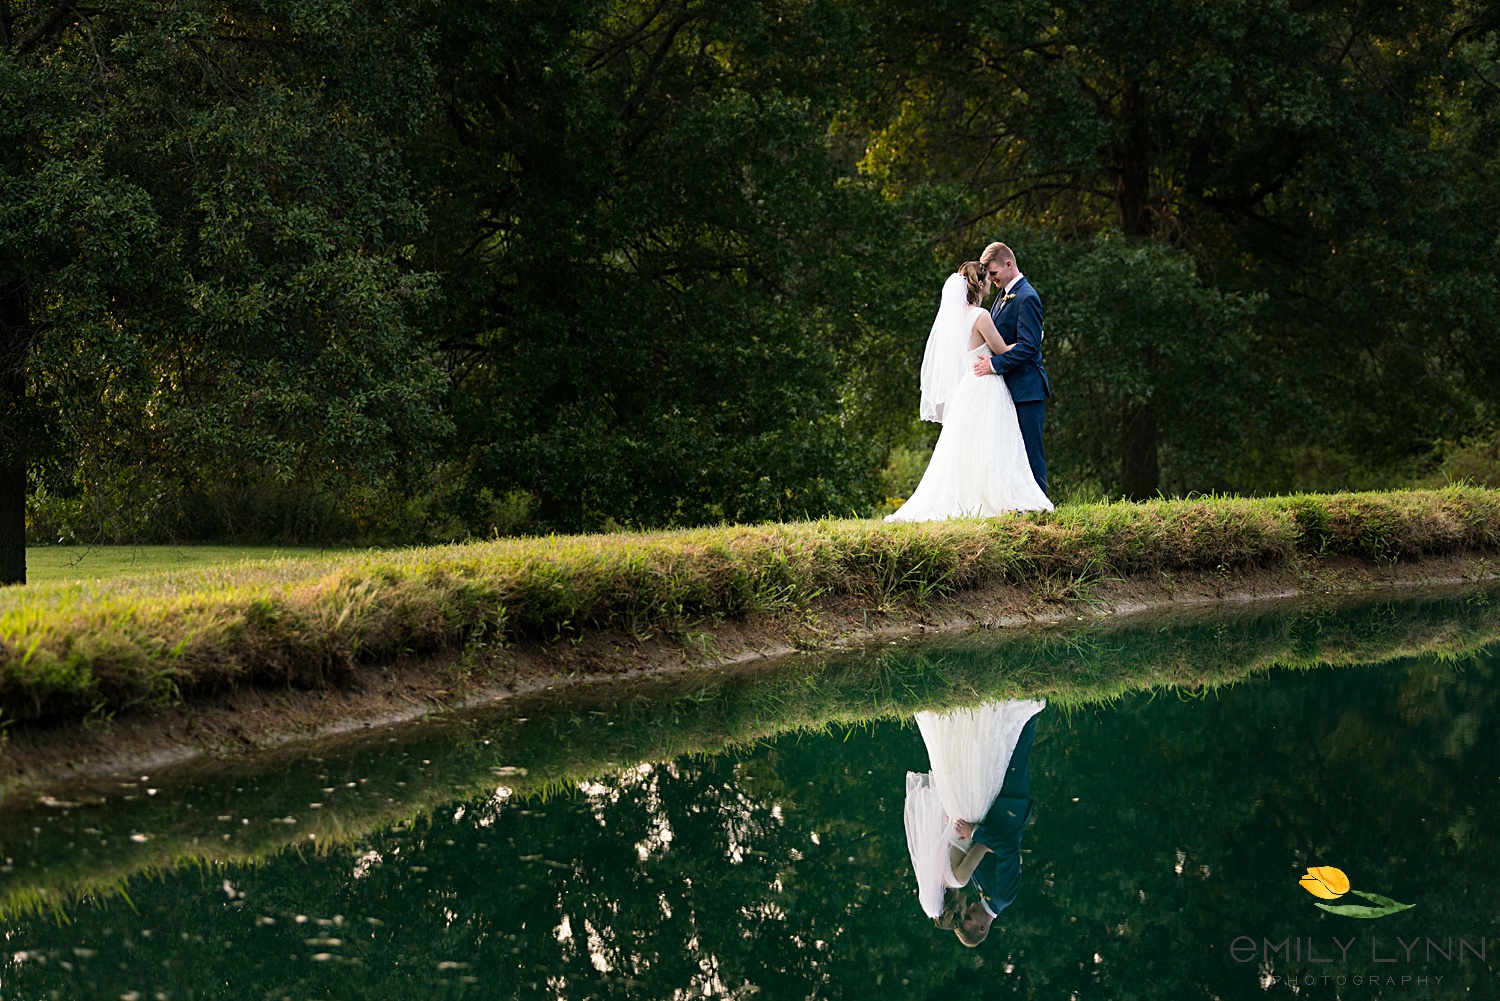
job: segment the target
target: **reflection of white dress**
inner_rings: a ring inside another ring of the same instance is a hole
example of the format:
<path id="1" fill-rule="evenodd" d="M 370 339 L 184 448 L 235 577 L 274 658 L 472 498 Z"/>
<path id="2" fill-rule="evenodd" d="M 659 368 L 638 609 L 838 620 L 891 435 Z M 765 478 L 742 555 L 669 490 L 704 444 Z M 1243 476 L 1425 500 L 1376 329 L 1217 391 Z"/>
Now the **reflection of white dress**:
<path id="1" fill-rule="evenodd" d="M 1053 506 L 1033 478 L 1011 395 L 1003 376 L 975 376 L 970 367 L 975 359 L 993 355 L 987 344 L 968 351 L 964 361 L 965 371 L 944 410 L 944 426 L 922 480 L 909 499 L 886 521 L 928 521 L 967 516 L 993 517 L 1015 510 L 1052 510 Z M 974 305 L 967 314 L 970 328 L 984 309 Z"/>
<path id="2" fill-rule="evenodd" d="M 904 816 L 909 850 L 924 912 L 933 918 L 941 912 L 944 887 L 961 885 L 953 875 L 948 847 L 951 843 L 966 851 L 971 842 L 958 839 L 953 829 L 953 820 L 982 821 L 999 794 L 1015 747 L 1028 720 L 1045 707 L 1045 700 L 1005 700 L 945 713 L 918 712 L 915 716 L 929 754 L 931 773 L 908 773 Z"/>

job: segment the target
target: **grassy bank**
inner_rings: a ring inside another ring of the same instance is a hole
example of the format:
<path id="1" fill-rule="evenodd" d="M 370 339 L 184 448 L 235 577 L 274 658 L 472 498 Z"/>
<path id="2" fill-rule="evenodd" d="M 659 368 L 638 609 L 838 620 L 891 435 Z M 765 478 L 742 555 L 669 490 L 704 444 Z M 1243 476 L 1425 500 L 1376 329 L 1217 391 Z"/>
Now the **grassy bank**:
<path id="1" fill-rule="evenodd" d="M 798 656 L 708 677 L 604 684 L 526 697 L 480 713 L 457 714 L 426 725 L 290 750 L 154 774 L 123 792 L 115 781 L 73 790 L 55 788 L 49 805 L 16 803 L 0 814 L 0 854 L 15 860 L 0 880 L 0 919 L 35 910 L 54 910 L 60 917 L 79 900 L 124 890 L 130 878 L 179 867 L 253 863 L 287 849 L 319 851 L 358 844 L 372 832 L 495 796 L 536 802 L 607 774 L 690 755 L 713 754 L 791 733 L 843 729 L 912 716 L 913 712 L 1002 698 L 1044 697 L 1064 712 L 1138 692 L 1173 690 L 1185 697 L 1264 676 L 1269 670 L 1387 665 L 1482 675 L 1500 638 L 1500 602 L 1492 591 L 1455 597 L 1401 602 L 1358 600 L 1309 609 L 1305 604 L 1193 612 L 1137 622 L 1101 621 L 1065 629 L 988 633 L 925 643 L 898 643 L 858 654 Z"/>
<path id="2" fill-rule="evenodd" d="M 1051 514 L 913 525 L 857 520 L 718 528 L 666 533 L 524 539 L 390 552 L 247 563 L 225 568 L 13 589 L 0 594 L 0 713 L 10 720 L 64 718 L 192 697 L 238 684 L 339 685 L 365 666 L 409 653 L 426 654 L 524 639 L 549 641 L 603 626 L 631 630 L 706 628 L 726 619 L 799 612 L 822 599 L 874 609 L 916 605 L 978 586 L 1005 583 L 1065 593 L 1068 582 L 1179 572 L 1281 567 L 1308 556 L 1345 555 L 1385 561 L 1491 549 L 1500 541 L 1500 492 L 1471 488 L 1447 490 L 1069 506 Z"/>

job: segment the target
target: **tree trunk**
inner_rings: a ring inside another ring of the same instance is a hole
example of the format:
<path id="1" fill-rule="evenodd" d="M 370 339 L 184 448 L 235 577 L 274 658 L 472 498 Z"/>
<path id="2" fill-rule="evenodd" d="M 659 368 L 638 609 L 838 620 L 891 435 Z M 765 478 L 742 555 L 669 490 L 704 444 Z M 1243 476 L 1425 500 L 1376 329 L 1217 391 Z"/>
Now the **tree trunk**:
<path id="1" fill-rule="evenodd" d="M 1122 134 L 1111 146 L 1112 172 L 1115 177 L 1115 194 L 1119 224 L 1126 237 L 1131 241 L 1151 238 L 1155 232 L 1156 217 L 1152 210 L 1150 142 L 1145 119 L 1146 109 L 1141 106 L 1139 85 L 1127 78 L 1122 81 L 1119 114 Z"/>
<path id="2" fill-rule="evenodd" d="M 0 463 L 0 584 L 24 584 L 26 580 L 26 547 L 25 515 L 27 484 L 27 472 L 24 452 L 18 448 L 8 449 Z"/>
<path id="3" fill-rule="evenodd" d="M 20 289 L 0 287 L 0 584 L 24 584 L 26 580 L 26 557 L 25 506 L 27 493 L 25 367 L 29 343 L 28 312 Z"/>
<path id="4" fill-rule="evenodd" d="M 1122 459 L 1122 487 L 1127 497 L 1134 501 L 1152 499 L 1158 495 L 1160 476 L 1157 420 L 1153 402 L 1138 403 L 1127 399 L 1122 409 L 1121 455 Z"/>
<path id="5" fill-rule="evenodd" d="M 1116 180 L 1116 197 L 1119 225 L 1129 241 L 1153 239 L 1161 219 L 1155 211 L 1151 186 L 1151 146 L 1146 117 L 1149 109 L 1143 106 L 1139 85 L 1127 77 L 1122 81 L 1119 113 L 1123 127 L 1121 137 L 1112 145 L 1113 169 Z M 1160 483 L 1159 450 L 1159 430 L 1154 406 L 1150 401 L 1127 397 L 1122 406 L 1121 427 L 1122 488 L 1131 501 L 1157 497 Z M 1146 350 L 1146 363 L 1153 379 L 1157 368 L 1152 348 Z"/>

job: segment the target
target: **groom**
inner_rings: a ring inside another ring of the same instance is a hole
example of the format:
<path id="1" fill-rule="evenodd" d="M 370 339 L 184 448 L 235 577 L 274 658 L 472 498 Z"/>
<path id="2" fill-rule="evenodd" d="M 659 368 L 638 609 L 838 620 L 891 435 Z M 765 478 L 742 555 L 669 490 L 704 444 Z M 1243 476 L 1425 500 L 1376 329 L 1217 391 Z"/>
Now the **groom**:
<path id="1" fill-rule="evenodd" d="M 1050 385 L 1042 362 L 1043 308 L 1038 294 L 1018 269 L 1013 252 L 1004 243 L 996 242 L 987 246 L 980 257 L 992 284 L 1000 289 L 991 306 L 992 319 L 1003 340 L 1014 347 L 1006 353 L 976 360 L 973 369 L 976 376 L 1003 375 L 1011 392 L 1031 471 L 1042 492 L 1047 493 L 1046 465 L 1042 440 L 1046 401 L 1050 394 Z"/>

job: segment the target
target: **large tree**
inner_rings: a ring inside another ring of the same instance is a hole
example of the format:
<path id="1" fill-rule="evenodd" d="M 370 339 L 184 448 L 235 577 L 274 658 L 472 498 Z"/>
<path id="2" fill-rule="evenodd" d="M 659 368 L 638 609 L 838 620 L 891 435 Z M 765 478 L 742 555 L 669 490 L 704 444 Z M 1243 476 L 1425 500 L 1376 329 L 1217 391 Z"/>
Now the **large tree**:
<path id="1" fill-rule="evenodd" d="M 435 404 L 442 380 L 412 320 L 433 279 L 409 266 L 410 246 L 425 224 L 392 144 L 412 116 L 411 70 L 419 65 L 398 10 L 382 19 L 312 2 L 245 8 L 122 1 L 95 8 L 45 4 L 7 5 L 0 22 L 0 332 L 3 336 L 5 487 L 0 493 L 0 546 L 4 581 L 24 579 L 24 470 L 55 470 L 54 485 L 97 502 L 100 525 L 112 517 L 134 532 L 176 523 L 195 497 L 220 508 L 218 531 L 233 530 L 234 498 L 278 486 L 303 501 L 376 484 L 421 464 L 446 426 Z M 283 511 L 284 531 L 295 534 L 305 503 Z M 393 45 L 401 72 L 380 70 Z"/>
<path id="2" fill-rule="evenodd" d="M 849 397 L 874 390 L 863 370 L 871 354 L 887 348 L 897 377 L 913 372 L 922 333 L 910 312 L 941 279 L 920 232 L 940 226 L 935 217 L 914 231 L 902 209 L 850 174 L 828 132 L 843 98 L 842 71 L 862 51 L 855 13 L 836 6 L 713 0 L 560 5 L 444 4 L 438 15 L 438 94 L 443 110 L 414 152 L 414 168 L 438 194 L 427 262 L 448 278 L 448 311 L 441 332 L 454 382 L 469 488 L 523 491 L 537 500 L 543 524 L 576 529 L 611 524 L 663 525 L 845 513 L 864 508 L 885 442 L 856 430 Z"/>

